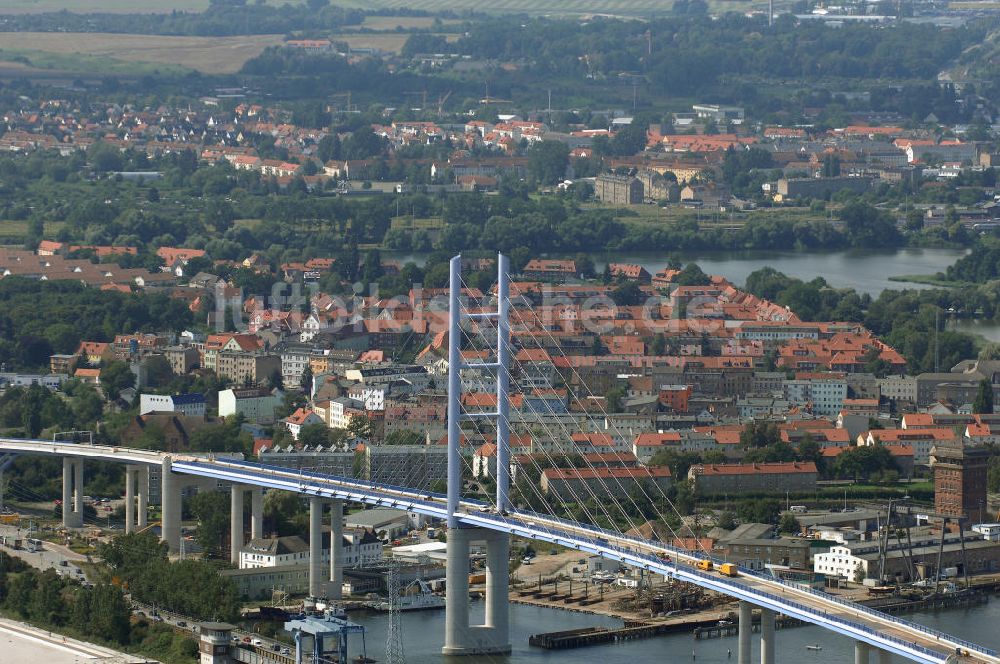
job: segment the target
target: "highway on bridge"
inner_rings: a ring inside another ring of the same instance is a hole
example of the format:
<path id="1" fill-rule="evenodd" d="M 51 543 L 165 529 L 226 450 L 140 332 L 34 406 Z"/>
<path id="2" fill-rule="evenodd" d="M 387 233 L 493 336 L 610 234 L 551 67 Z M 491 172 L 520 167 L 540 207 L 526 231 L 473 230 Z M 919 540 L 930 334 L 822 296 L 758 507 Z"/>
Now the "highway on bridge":
<path id="1" fill-rule="evenodd" d="M 703 587 L 814 624 L 916 662 L 980 662 L 1000 664 L 1000 655 L 993 650 L 827 594 L 796 586 L 742 569 L 738 578 L 725 577 L 696 569 L 693 564 L 705 556 L 575 522 L 520 510 L 498 515 L 487 504 L 465 499 L 460 504 L 459 523 L 560 545 L 598 555 Z M 307 496 L 350 501 L 410 511 L 441 519 L 448 518 L 446 496 L 408 488 L 373 484 L 365 481 L 260 464 L 229 458 L 145 451 L 128 448 L 15 439 L 0 439 L 0 452 L 80 458 L 136 464 L 163 466 L 166 462 L 174 473 L 300 493 Z"/>

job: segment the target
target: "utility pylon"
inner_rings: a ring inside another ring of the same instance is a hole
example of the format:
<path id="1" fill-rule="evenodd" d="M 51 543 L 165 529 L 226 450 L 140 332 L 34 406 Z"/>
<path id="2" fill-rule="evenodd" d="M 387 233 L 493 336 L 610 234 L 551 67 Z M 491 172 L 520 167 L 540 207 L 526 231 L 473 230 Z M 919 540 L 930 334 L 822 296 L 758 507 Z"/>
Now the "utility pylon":
<path id="1" fill-rule="evenodd" d="M 401 588 L 398 565 L 394 559 L 388 566 L 387 581 L 389 616 L 385 654 L 385 660 L 387 664 L 405 664 L 405 658 L 402 640 L 402 632 L 400 616 L 400 594 Z"/>

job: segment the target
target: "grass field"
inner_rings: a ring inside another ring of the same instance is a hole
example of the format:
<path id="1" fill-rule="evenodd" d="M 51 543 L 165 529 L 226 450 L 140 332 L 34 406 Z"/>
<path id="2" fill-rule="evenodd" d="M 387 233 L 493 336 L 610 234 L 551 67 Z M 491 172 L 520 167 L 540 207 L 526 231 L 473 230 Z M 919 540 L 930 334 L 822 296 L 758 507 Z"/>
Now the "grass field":
<path id="1" fill-rule="evenodd" d="M 431 17 L 407 16 L 367 16 L 360 27 L 367 29 L 383 31 L 401 29 L 422 29 L 434 27 L 435 18 Z M 460 23 L 460 21 L 450 19 L 446 19 L 441 22 L 445 25 Z"/>
<path id="2" fill-rule="evenodd" d="M 189 69 L 210 73 L 230 73 L 238 71 L 245 61 L 256 56 L 268 46 L 282 43 L 282 37 L 277 35 L 214 38 L 132 35 L 93 33 L 24 33 L 0 33 L 0 60 L 28 64 L 34 68 L 124 74 L 147 73 L 155 69 L 162 71 Z M 26 58 L 29 62 L 11 59 L 19 55 Z"/>
<path id="3" fill-rule="evenodd" d="M 335 42 L 339 41 L 348 43 L 352 49 L 363 48 L 374 48 L 384 52 L 399 53 L 410 35 L 404 32 L 400 33 L 388 32 L 390 33 L 346 33 L 331 35 L 330 39 Z M 451 43 L 458 39 L 458 35 L 442 35 Z"/>
<path id="4" fill-rule="evenodd" d="M 27 235 L 29 227 L 29 222 L 25 220 L 0 220 L 0 242 L 7 244 L 22 242 Z M 64 222 L 57 222 L 51 221 L 44 223 L 44 233 L 45 237 L 51 237 L 65 226 Z"/>

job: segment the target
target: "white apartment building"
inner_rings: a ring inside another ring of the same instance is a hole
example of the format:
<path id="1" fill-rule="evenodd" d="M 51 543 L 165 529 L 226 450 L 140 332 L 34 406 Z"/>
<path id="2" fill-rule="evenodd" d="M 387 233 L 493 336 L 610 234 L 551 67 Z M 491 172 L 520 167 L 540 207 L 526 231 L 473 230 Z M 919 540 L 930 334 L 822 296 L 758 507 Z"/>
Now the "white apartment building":
<path id="1" fill-rule="evenodd" d="M 198 417 L 206 415 L 206 402 L 203 394 L 193 393 L 194 394 L 174 395 L 140 394 L 140 415 L 156 412 L 169 412 Z"/>
<path id="2" fill-rule="evenodd" d="M 866 558 L 855 555 L 855 553 L 864 553 L 868 548 L 878 552 L 878 543 L 869 543 L 863 547 L 844 545 L 832 547 L 828 553 L 819 553 L 814 556 L 814 572 L 824 574 L 828 576 L 838 576 L 850 580 L 854 580 L 860 565 L 862 573 L 862 578 L 869 578 L 868 566 L 870 561 Z"/>
<path id="3" fill-rule="evenodd" d="M 304 348 L 289 348 L 280 353 L 282 379 L 286 385 L 299 385 L 306 368 L 310 366 L 310 349 Z"/>
<path id="4" fill-rule="evenodd" d="M 254 539 L 244 546 L 240 554 L 240 569 L 249 569 L 275 567 L 289 565 L 309 565 L 309 544 L 297 535 L 285 537 Z M 362 529 L 345 529 L 343 542 L 342 559 L 344 567 L 354 567 L 375 564 L 382 560 L 382 544 L 373 531 Z M 330 559 L 330 543 L 329 528 L 324 526 L 324 535 L 322 539 L 322 562 L 328 566 Z"/>
<path id="5" fill-rule="evenodd" d="M 385 410 L 385 401 L 390 389 L 388 385 L 380 385 L 376 386 L 359 384 L 350 388 L 348 392 L 350 399 L 356 400 L 366 411 L 381 411 Z"/>
<path id="6" fill-rule="evenodd" d="M 272 391 L 267 389 L 249 388 L 247 389 L 230 389 L 219 391 L 218 396 L 218 408 L 220 417 L 226 417 L 240 414 L 249 422 L 269 424 L 274 422 L 275 410 L 283 404 L 283 394 L 279 391 Z"/>
<path id="7" fill-rule="evenodd" d="M 846 379 L 797 379 L 784 381 L 784 395 L 788 402 L 794 405 L 802 405 L 811 404 L 811 411 L 814 415 L 822 417 L 832 417 L 836 415 L 842 410 L 845 398 L 847 398 L 848 388 Z"/>
<path id="8" fill-rule="evenodd" d="M 329 401 L 329 409 L 327 413 L 327 423 L 330 428 L 347 428 L 353 417 L 364 412 L 364 405 L 359 401 L 345 397 L 341 397 Z"/>

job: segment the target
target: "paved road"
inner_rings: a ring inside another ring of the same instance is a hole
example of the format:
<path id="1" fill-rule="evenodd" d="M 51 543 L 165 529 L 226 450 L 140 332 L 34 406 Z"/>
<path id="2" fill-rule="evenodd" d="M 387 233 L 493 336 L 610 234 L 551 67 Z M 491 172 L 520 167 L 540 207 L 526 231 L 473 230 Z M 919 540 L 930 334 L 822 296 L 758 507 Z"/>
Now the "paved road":
<path id="1" fill-rule="evenodd" d="M 41 552 L 29 552 L 23 548 L 15 550 L 9 547 L 0 548 L 3 553 L 20 558 L 29 564 L 41 570 L 53 568 L 61 575 L 66 575 L 83 580 L 87 580 L 83 571 L 76 563 L 87 561 L 86 556 L 74 552 L 66 547 L 43 540 Z M 27 529 L 9 525 L 0 525 L 0 536 L 19 537 L 23 540 L 28 537 Z M 37 538 L 37 532 L 32 535 Z"/>
<path id="2" fill-rule="evenodd" d="M 13 663 L 28 662 L 43 662 L 47 664 L 78 664 L 82 661 L 113 661 L 123 663 L 148 661 L 144 658 L 137 658 L 102 647 L 36 628 L 28 624 L 0 618 L 0 646 L 2 653 L 0 660 Z"/>
<path id="3" fill-rule="evenodd" d="M 956 646 L 966 647 L 960 640 L 947 637 L 942 641 L 929 629 L 907 624 L 899 619 L 858 611 L 854 616 L 854 606 L 839 604 L 835 599 L 797 589 L 768 578 L 745 576 L 735 579 L 697 572 L 687 566 L 696 556 L 673 552 L 654 542 L 638 541 L 620 534 L 600 533 L 586 524 L 558 520 L 541 514 L 513 511 L 508 516 L 491 513 L 483 503 L 465 500 L 459 506 L 455 515 L 461 524 L 512 533 L 597 553 L 661 573 L 671 573 L 704 587 L 778 609 L 843 634 L 869 641 L 874 645 L 894 649 L 915 661 L 940 662 L 954 658 Z M 160 453 L 128 448 L 80 444 L 66 445 L 57 443 L 2 438 L 0 448 L 9 452 L 106 459 L 122 462 L 158 465 L 170 462 L 174 473 L 291 491 L 321 499 L 344 499 L 384 507 L 414 511 L 438 518 L 449 516 L 446 496 L 407 488 L 378 485 L 340 477 L 319 475 L 218 457 Z M 653 562 L 651 557 L 659 553 L 671 553 L 682 559 L 681 564 Z M 970 660 L 1000 664 L 1000 655 L 974 652 Z"/>

